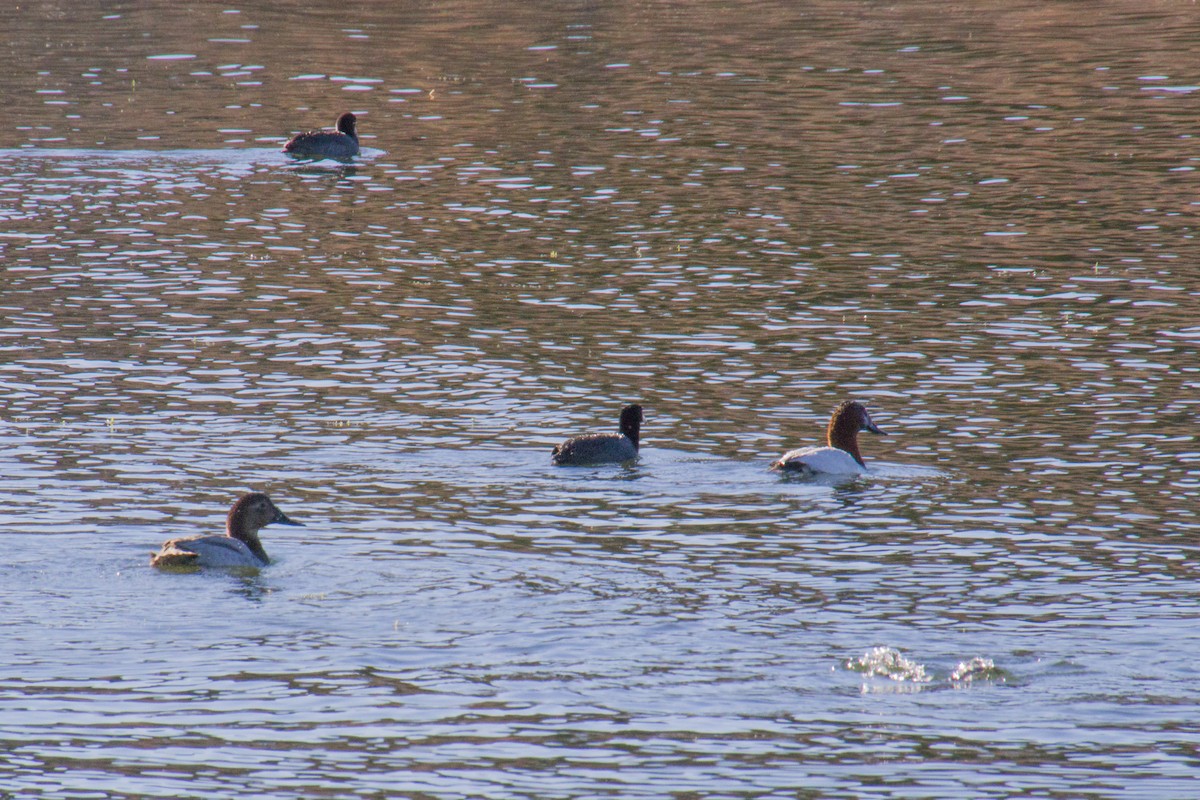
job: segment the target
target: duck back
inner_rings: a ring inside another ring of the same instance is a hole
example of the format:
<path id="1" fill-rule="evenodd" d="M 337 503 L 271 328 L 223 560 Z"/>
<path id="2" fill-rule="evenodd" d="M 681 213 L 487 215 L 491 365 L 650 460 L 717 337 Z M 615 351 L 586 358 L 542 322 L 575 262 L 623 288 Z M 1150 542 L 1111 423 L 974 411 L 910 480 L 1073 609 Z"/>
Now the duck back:
<path id="1" fill-rule="evenodd" d="M 301 133 L 291 138 L 283 147 L 283 152 L 294 156 L 345 159 L 358 155 L 360 151 L 356 125 L 356 116 L 347 111 L 338 118 L 335 131 L 318 130 Z"/>
<path id="2" fill-rule="evenodd" d="M 857 462 L 851 454 L 838 448 L 830 447 L 811 447 L 789 451 L 771 464 L 771 468 L 791 473 L 810 475 L 821 474 L 840 474 L 844 475 L 865 474 L 865 468 Z"/>
<path id="3" fill-rule="evenodd" d="M 638 456 L 638 448 L 630 438 L 623 434 L 590 434 L 572 438 L 555 447 L 552 453 L 552 460 L 559 465 L 574 465 L 625 462 Z"/>
<path id="4" fill-rule="evenodd" d="M 210 535 L 206 536 L 174 539 L 166 542 L 158 553 L 152 557 L 151 566 L 163 567 L 195 566 L 200 567 L 261 567 L 268 563 L 259 559 L 247 545 L 238 539 L 227 536 Z"/>

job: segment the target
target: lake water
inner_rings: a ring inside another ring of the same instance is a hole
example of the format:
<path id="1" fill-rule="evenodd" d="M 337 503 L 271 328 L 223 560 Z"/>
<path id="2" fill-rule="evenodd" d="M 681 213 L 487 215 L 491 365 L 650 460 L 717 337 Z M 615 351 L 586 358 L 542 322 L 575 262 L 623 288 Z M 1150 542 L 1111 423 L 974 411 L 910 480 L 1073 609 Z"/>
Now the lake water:
<path id="1" fill-rule="evenodd" d="M 1200 16 L 1177 3 L 693 3 L 192 4 L 35 1 L 3 8 L 6 123 L 0 130 L 0 542 L 0 797 L 345 798 L 1194 797 L 1200 784 L 1199 548 L 1200 276 L 1197 107 Z M 152 571 L 148 556 L 168 537 L 221 532 L 228 504 L 247 490 L 265 490 L 303 528 L 267 527 L 262 538 L 275 563 L 255 574 Z M 820 443 L 830 409 L 846 397 L 864 400 L 887 437 L 861 437 L 871 476 L 846 482 L 781 479 L 765 467 L 787 448 Z M 622 404 L 646 406 L 642 458 L 632 466 L 552 468 L 549 448 L 572 433 L 613 430 Z M 277 151 L 290 133 L 331 124 L 342 110 L 358 113 L 365 153 L 352 164 L 291 162 Z"/>

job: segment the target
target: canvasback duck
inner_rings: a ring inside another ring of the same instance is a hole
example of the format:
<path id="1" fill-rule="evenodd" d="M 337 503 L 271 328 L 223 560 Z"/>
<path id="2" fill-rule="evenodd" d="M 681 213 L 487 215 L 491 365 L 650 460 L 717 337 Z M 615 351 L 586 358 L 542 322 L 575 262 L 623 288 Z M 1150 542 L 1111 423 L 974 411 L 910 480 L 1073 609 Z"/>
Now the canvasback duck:
<path id="1" fill-rule="evenodd" d="M 804 448 L 789 451 L 771 464 L 770 469 L 810 475 L 821 474 L 865 474 L 867 470 L 858 447 L 857 433 L 864 430 L 879 435 L 887 435 L 872 422 L 864 405 L 856 401 L 844 401 L 834 409 L 827 430 L 828 446 Z"/>
<path id="2" fill-rule="evenodd" d="M 297 157 L 325 157 L 339 159 L 346 159 L 359 154 L 359 142 L 356 130 L 356 116 L 350 112 L 345 112 L 339 116 L 336 122 L 336 131 L 319 130 L 300 133 L 290 139 L 283 147 L 283 152 Z"/>
<path id="3" fill-rule="evenodd" d="M 303 524 L 292 520 L 276 507 L 265 493 L 246 493 L 232 505 L 227 519 L 226 534 L 173 539 L 166 542 L 158 553 L 152 556 L 151 565 L 158 567 L 192 566 L 213 567 L 261 567 L 267 565 L 270 561 L 259 539 L 258 532 L 260 528 L 273 523 L 298 526 Z"/>
<path id="4" fill-rule="evenodd" d="M 552 460 L 555 465 L 584 465 L 625 462 L 637 457 L 639 448 L 640 427 L 644 418 L 642 406 L 635 404 L 623 407 L 620 416 L 619 433 L 588 434 L 571 438 L 554 447 L 552 454 Z"/>

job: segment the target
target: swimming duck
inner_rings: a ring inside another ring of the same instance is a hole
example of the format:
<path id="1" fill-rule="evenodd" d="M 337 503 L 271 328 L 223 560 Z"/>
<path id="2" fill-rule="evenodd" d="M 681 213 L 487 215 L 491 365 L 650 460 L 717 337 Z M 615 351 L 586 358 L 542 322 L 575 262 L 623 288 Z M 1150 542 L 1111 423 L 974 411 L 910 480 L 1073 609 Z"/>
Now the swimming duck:
<path id="1" fill-rule="evenodd" d="M 226 536 L 212 535 L 173 539 L 166 542 L 158 553 L 152 556 L 151 565 L 159 567 L 192 566 L 217 567 L 261 567 L 267 565 L 270 561 L 258 537 L 258 529 L 273 523 L 297 526 L 303 525 L 290 519 L 276 507 L 266 494 L 254 492 L 243 495 L 233 504 L 227 517 Z"/>
<path id="2" fill-rule="evenodd" d="M 810 475 L 821 474 L 864 474 L 868 471 L 858 448 L 857 433 L 864 430 L 879 435 L 887 435 L 872 422 L 865 407 L 858 401 L 844 401 L 834 409 L 827 430 L 828 446 L 804 448 L 789 451 L 771 464 L 770 469 Z"/>
<path id="3" fill-rule="evenodd" d="M 552 462 L 557 465 L 580 465 L 624 462 L 637 457 L 639 448 L 640 426 L 644 418 L 642 406 L 635 404 L 623 407 L 620 417 L 619 433 L 588 434 L 571 438 L 554 447 L 552 454 Z"/>
<path id="4" fill-rule="evenodd" d="M 283 147 L 283 152 L 294 156 L 307 157 L 325 157 L 339 159 L 349 158 L 359 154 L 359 143 L 356 128 L 356 116 L 350 112 L 345 112 L 339 116 L 336 122 L 336 131 L 319 130 L 300 133 L 290 139 Z"/>

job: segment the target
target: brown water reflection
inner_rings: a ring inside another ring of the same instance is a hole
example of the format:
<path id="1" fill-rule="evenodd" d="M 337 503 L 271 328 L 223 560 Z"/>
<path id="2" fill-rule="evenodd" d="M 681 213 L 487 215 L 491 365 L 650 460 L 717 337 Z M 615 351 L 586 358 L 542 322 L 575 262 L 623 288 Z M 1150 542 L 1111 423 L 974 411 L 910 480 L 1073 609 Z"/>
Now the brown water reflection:
<path id="1" fill-rule="evenodd" d="M 1116 773 L 1135 796 L 1186 796 L 1191 786 L 1195 572 L 1197 325 L 1194 14 L 1177 4 L 724 3 L 343 5 L 42 2 L 0 9 L 10 127 L 0 131 L 0 474 L 0 527 L 14 545 L 0 572 L 7 613 L 0 784 L 26 792 L 163 794 L 310 796 L 340 792 L 446 797 L 727 795 L 887 797 L 901 784 L 919 795 L 1110 794 Z M 166 537 L 216 528 L 232 494 L 266 488 L 311 526 L 271 536 L 279 562 L 254 579 L 151 574 L 145 555 Z M 778 480 L 763 468 L 784 449 L 819 440 L 828 409 L 846 396 L 862 397 L 890 436 L 863 443 L 876 477 L 846 485 Z M 647 406 L 644 458 L 629 470 L 553 470 L 548 447 L 572 432 L 611 428 L 622 402 Z M 276 151 L 289 132 L 328 124 L 345 109 L 360 115 L 365 153 L 353 166 L 291 163 Z M 933 676 L 929 683 L 869 680 L 844 665 L 880 644 L 900 648 Z M 976 655 L 994 659 L 1006 681 L 952 687 L 954 665 Z"/>

